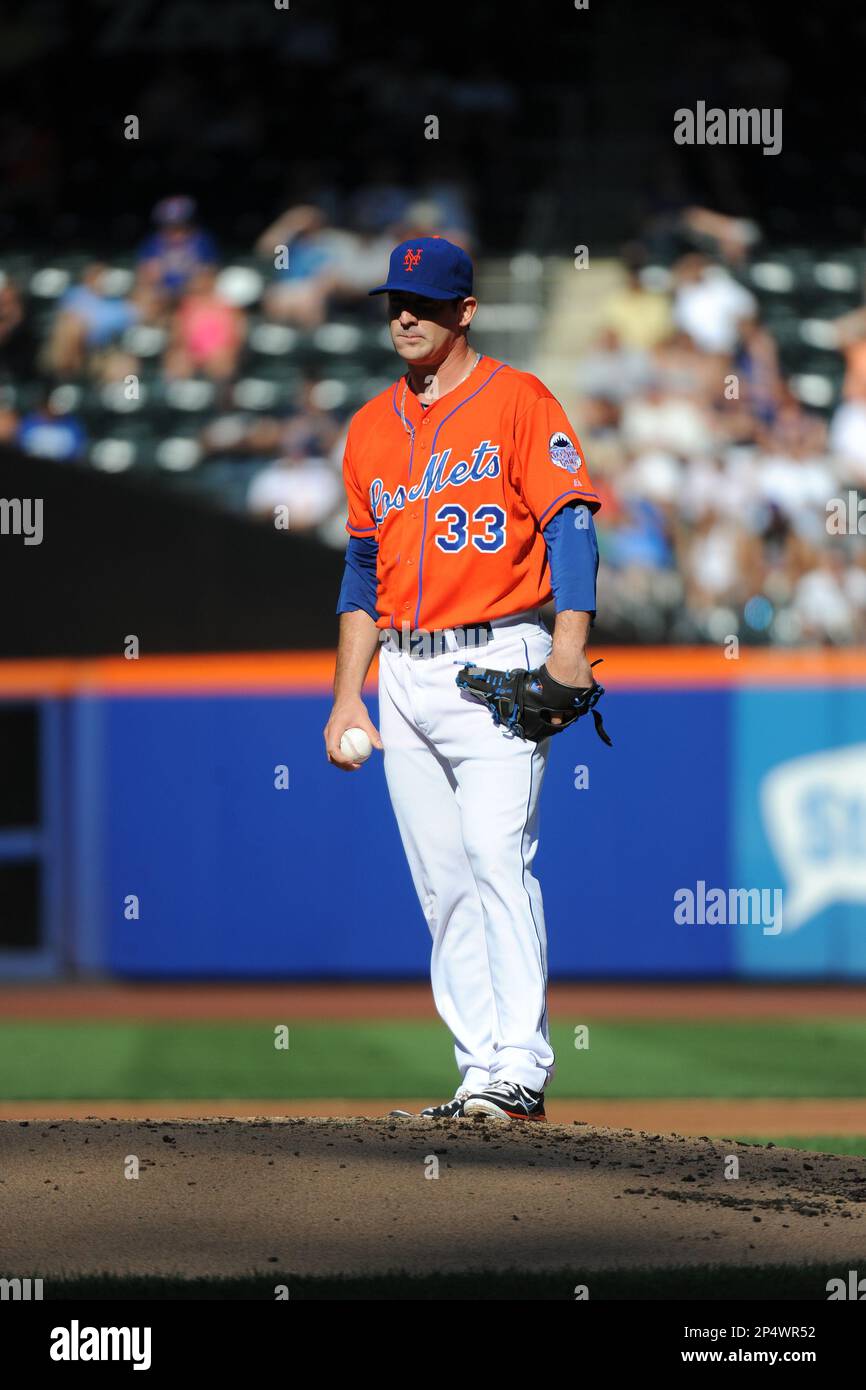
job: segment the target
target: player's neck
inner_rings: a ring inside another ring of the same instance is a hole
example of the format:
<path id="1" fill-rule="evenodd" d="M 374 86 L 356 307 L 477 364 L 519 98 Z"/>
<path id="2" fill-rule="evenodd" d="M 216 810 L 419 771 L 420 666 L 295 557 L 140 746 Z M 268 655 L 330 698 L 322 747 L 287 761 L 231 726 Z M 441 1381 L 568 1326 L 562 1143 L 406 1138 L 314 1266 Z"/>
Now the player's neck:
<path id="1" fill-rule="evenodd" d="M 410 366 L 408 372 L 410 387 L 414 394 L 424 397 L 425 402 L 432 402 L 454 389 L 465 380 L 478 358 L 476 351 L 470 347 L 466 339 L 460 338 L 449 354 L 435 370 L 428 365 Z"/>

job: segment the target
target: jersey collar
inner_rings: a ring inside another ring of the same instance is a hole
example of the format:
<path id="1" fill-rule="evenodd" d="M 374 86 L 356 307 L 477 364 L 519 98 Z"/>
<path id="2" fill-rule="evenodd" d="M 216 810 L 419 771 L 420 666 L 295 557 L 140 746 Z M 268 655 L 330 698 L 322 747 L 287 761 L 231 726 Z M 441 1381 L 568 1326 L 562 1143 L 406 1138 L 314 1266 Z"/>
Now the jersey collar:
<path id="1" fill-rule="evenodd" d="M 408 382 L 408 375 L 404 375 L 397 383 L 395 401 L 398 415 L 402 399 L 406 423 L 416 429 L 422 422 L 432 418 L 440 419 L 457 405 L 468 399 L 491 374 L 498 364 L 491 358 L 482 354 L 479 361 L 463 382 L 423 408 L 408 384 L 403 401 L 403 385 Z"/>

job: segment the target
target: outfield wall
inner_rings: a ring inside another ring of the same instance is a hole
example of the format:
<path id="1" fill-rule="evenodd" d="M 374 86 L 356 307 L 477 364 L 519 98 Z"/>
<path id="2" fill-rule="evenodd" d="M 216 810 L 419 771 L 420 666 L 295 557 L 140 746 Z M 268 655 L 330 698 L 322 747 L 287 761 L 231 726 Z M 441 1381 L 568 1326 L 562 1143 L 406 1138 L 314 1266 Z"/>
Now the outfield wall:
<path id="1" fill-rule="evenodd" d="M 400 977 L 426 974 L 429 943 L 391 813 L 379 754 L 359 773 L 343 775 L 326 764 L 322 739 L 333 667 L 331 652 L 290 655 L 0 663 L 0 714 L 19 780 L 26 776 L 21 716 L 35 709 L 33 824 L 9 823 L 29 799 L 15 794 L 0 829 L 0 975 L 40 975 L 82 970 L 125 977 Z M 544 887 L 552 973 L 557 976 L 866 978 L 866 653 L 745 652 L 735 661 L 714 650 L 606 650 L 605 720 L 615 747 L 602 746 L 588 722 L 553 743 L 544 791 L 538 870 Z M 678 889 L 692 892 L 695 922 L 675 920 Z M 723 890 L 725 910 L 747 920 L 723 921 L 713 890 Z M 375 682 L 370 680 L 369 705 L 376 719 Z"/>

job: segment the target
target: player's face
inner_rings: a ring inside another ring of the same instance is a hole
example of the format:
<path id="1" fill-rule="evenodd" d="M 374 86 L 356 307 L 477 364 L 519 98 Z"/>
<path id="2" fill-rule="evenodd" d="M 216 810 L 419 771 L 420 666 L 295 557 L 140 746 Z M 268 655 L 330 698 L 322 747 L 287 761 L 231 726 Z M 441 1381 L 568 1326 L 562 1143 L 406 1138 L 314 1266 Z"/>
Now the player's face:
<path id="1" fill-rule="evenodd" d="M 437 365 L 447 357 L 467 320 L 467 300 L 462 299 L 443 301 L 406 293 L 389 292 L 387 297 L 391 336 L 396 350 L 408 365 Z"/>

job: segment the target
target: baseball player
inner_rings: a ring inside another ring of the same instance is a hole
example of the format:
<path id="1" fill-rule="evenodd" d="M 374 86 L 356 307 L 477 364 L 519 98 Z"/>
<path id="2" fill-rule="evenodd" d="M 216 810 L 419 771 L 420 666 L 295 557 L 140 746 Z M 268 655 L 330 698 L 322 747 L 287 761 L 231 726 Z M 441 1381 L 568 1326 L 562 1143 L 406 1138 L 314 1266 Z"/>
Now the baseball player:
<path id="1" fill-rule="evenodd" d="M 431 977 L 436 1008 L 453 1035 L 459 1080 L 454 1098 L 420 1113 L 448 1119 L 477 1115 L 530 1122 L 545 1119 L 544 1090 L 555 1069 L 548 1028 L 546 935 L 541 890 L 533 869 L 539 834 L 539 799 L 552 736 L 591 710 L 600 736 L 609 744 L 596 705 L 603 689 L 593 678 L 585 647 L 594 613 L 598 554 L 592 514 L 599 508 L 576 436 L 562 408 L 538 378 L 476 352 L 468 335 L 477 308 L 471 262 L 463 250 L 440 237 L 421 237 L 395 247 L 387 280 L 369 293 L 386 295 L 391 337 L 406 370 L 399 380 L 360 409 L 350 423 L 344 460 L 349 542 L 337 612 L 341 615 L 333 707 L 324 733 L 329 762 L 350 772 L 362 764 L 339 746 L 345 731 L 362 729 L 383 753 L 386 782 L 417 894 L 432 937 Z M 371 722 L 360 691 L 379 644 L 379 731 Z M 557 613 L 552 638 L 539 613 L 553 593 Z"/>

